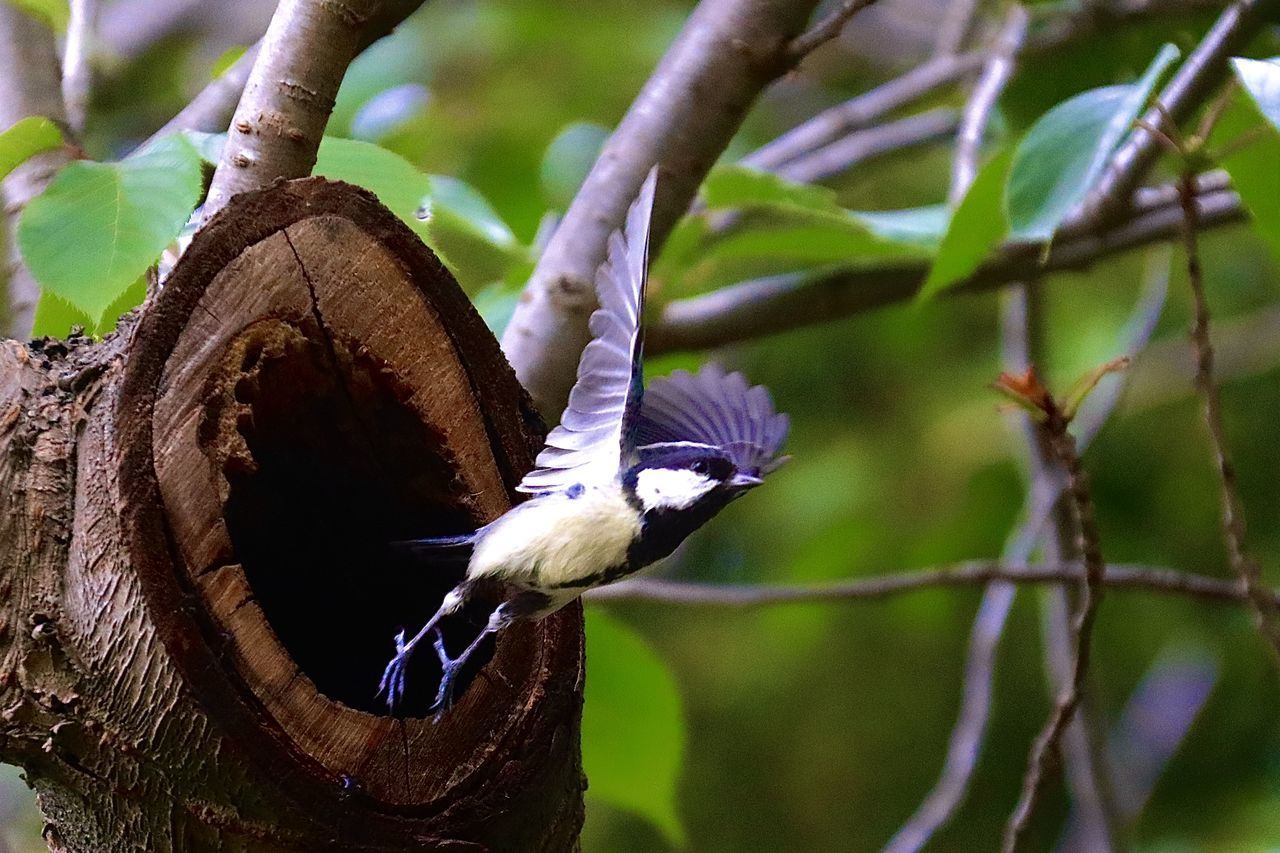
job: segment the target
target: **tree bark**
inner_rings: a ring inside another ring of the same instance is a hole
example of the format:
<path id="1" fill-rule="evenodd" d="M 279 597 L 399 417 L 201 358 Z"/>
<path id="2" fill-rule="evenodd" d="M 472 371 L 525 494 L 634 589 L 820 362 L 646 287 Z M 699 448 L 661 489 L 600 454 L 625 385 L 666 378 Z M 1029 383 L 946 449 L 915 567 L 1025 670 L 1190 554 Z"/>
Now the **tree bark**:
<path id="1" fill-rule="evenodd" d="M 0 345 L 0 479 L 10 504 L 0 520 L 0 758 L 23 765 L 39 797 L 51 849 L 92 853 L 132 850 L 341 851 L 573 849 L 583 815 L 579 733 L 583 664 L 580 608 L 505 631 L 455 708 L 438 723 L 416 718 L 435 683 L 434 660 L 419 660 L 405 719 L 388 717 L 373 693 L 398 626 L 414 627 L 431 614 L 454 579 L 397 562 L 386 541 L 463 529 L 502 514 L 541 441 L 541 424 L 493 339 L 447 271 L 404 225 L 361 189 L 309 178 L 238 197 L 200 233 L 161 292 L 101 344 L 83 339 Z"/>

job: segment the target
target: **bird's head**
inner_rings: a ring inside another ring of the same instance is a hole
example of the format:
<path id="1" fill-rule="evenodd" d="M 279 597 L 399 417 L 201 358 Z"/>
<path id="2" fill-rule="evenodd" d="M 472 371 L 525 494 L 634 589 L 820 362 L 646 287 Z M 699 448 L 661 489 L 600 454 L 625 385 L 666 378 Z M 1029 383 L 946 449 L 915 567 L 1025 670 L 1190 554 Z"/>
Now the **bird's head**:
<path id="1" fill-rule="evenodd" d="M 628 471 L 624 478 L 624 486 L 635 498 L 644 512 L 676 512 L 714 504 L 723 505 L 762 483 L 759 470 L 741 470 L 727 452 L 719 448 L 693 443 L 674 443 L 651 449 L 641 448 L 639 462 Z"/>

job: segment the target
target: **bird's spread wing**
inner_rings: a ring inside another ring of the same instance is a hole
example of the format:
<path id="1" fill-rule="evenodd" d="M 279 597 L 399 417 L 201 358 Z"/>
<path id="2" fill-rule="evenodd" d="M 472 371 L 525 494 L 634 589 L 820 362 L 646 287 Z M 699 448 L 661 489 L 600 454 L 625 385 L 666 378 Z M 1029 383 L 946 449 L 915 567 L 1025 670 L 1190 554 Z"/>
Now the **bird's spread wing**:
<path id="1" fill-rule="evenodd" d="M 787 415 L 776 413 L 769 391 L 762 386 L 749 387 L 741 373 L 726 373 L 716 364 L 707 364 L 696 375 L 682 370 L 652 381 L 644 396 L 635 436 L 642 455 L 646 446 L 676 443 L 696 443 L 720 447 L 728 454 L 740 471 L 759 475 L 770 472 L 787 460 L 777 455 L 790 427 Z"/>
<path id="2" fill-rule="evenodd" d="M 537 458 L 537 467 L 517 486 L 519 491 L 536 493 L 579 485 L 607 484 L 617 477 L 624 455 L 630 455 L 633 445 L 631 439 L 642 393 L 642 336 L 640 324 L 644 303 L 650 221 L 657 173 L 657 166 L 649 174 L 628 213 L 624 230 L 610 235 L 606 260 L 597 271 L 596 284 L 600 306 L 589 319 L 593 338 L 581 355 L 576 381 L 560 424 L 549 434 L 546 445 Z"/>

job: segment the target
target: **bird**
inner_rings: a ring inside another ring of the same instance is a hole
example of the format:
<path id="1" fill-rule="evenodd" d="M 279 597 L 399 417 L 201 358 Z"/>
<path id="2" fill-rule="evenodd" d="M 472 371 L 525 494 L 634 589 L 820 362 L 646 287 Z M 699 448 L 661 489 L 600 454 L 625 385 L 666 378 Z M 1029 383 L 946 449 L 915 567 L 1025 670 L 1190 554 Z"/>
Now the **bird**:
<path id="1" fill-rule="evenodd" d="M 404 695 L 407 662 L 420 644 L 430 635 L 443 672 L 430 714 L 437 720 L 453 704 L 457 673 L 485 639 L 521 619 L 538 620 L 562 608 L 589 589 L 619 580 L 670 555 L 687 537 L 788 459 L 778 454 L 789 430 L 788 415 L 777 413 L 769 390 L 710 362 L 696 373 L 679 370 L 644 387 L 642 318 L 647 280 L 649 234 L 658 170 L 656 166 L 648 174 L 620 229 L 609 236 L 606 257 L 594 277 L 599 306 L 588 320 L 592 339 L 582 352 L 567 407 L 517 491 L 532 495 L 493 521 L 462 535 L 405 540 L 396 544 L 423 563 L 465 565 L 465 573 L 419 632 L 407 641 L 403 629 L 394 638 L 395 654 L 384 670 L 378 689 L 393 714 Z M 456 657 L 449 657 L 439 627 L 442 619 L 475 600 L 500 600 L 477 637 Z"/>

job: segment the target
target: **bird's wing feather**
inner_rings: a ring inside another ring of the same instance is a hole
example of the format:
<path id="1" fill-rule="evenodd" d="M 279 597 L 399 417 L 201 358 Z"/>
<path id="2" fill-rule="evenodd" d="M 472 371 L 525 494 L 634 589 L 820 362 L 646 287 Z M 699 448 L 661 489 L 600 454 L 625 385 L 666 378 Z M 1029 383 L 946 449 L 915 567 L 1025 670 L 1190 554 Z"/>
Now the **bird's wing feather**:
<path id="1" fill-rule="evenodd" d="M 696 375 L 682 370 L 653 381 L 644 395 L 637 426 L 635 439 L 643 455 L 646 446 L 676 443 L 692 443 L 718 446 L 727 453 L 741 471 L 759 474 L 771 472 L 787 459 L 777 455 L 789 429 L 788 415 L 776 413 L 769 391 L 762 386 L 750 387 L 741 373 L 725 373 L 717 364 L 707 364 Z"/>
<path id="2" fill-rule="evenodd" d="M 596 285 L 600 306 L 591 316 L 589 325 L 593 338 L 581 355 L 576 381 L 559 426 L 552 430 L 532 472 L 525 476 L 517 490 L 536 493 L 579 485 L 604 485 L 616 479 L 624 458 L 633 451 L 632 435 L 643 390 L 641 317 L 644 305 L 650 220 L 658 167 L 650 172 L 628 213 L 624 229 L 609 236 L 607 258 L 597 272 Z"/>

